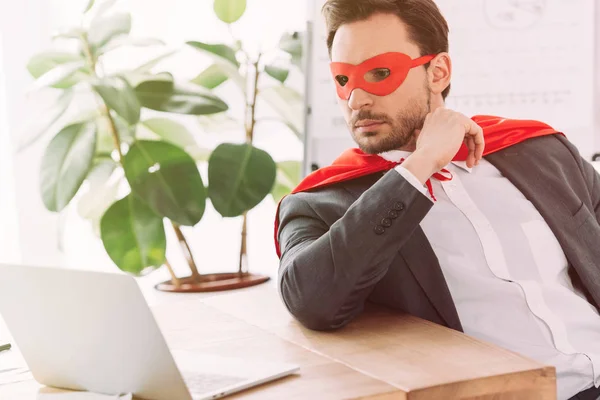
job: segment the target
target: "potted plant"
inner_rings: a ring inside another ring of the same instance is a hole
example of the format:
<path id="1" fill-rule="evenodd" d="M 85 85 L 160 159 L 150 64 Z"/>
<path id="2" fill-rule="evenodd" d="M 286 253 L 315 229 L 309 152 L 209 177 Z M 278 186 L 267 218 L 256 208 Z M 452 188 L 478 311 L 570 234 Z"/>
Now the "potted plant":
<path id="1" fill-rule="evenodd" d="M 186 44 L 210 56 L 215 62 L 192 81 L 211 90 L 229 80 L 240 90 L 245 100 L 245 115 L 242 123 L 245 139 L 243 144 L 223 143 L 213 150 L 208 161 L 208 196 L 215 209 L 225 218 L 242 216 L 241 241 L 237 274 L 222 277 L 226 280 L 213 284 L 221 288 L 246 286 L 266 281 L 268 277 L 248 273 L 247 249 L 248 213 L 270 193 L 277 202 L 297 185 L 301 174 L 301 163 L 297 161 L 284 161 L 276 164 L 268 153 L 254 146 L 257 122 L 256 112 L 259 99 L 271 106 L 286 130 L 303 140 L 303 118 L 304 104 L 302 95 L 285 84 L 292 68 L 302 73 L 302 57 L 303 37 L 299 32 L 283 34 L 277 48 L 265 53 L 259 52 L 254 58 L 245 51 L 242 41 L 233 39 L 234 44 L 209 44 L 192 40 Z M 214 0 L 214 12 L 223 23 L 232 24 L 242 17 L 246 8 L 246 0 Z M 203 117 L 203 119 L 228 120 L 217 115 Z"/>
<path id="2" fill-rule="evenodd" d="M 243 48 L 192 42 L 187 44 L 211 55 L 216 63 L 191 82 L 184 82 L 167 72 L 151 73 L 158 62 L 174 53 L 170 51 L 134 69 L 103 73 L 104 55 L 124 46 L 159 46 L 163 43 L 155 39 L 135 39 L 130 36 L 131 16 L 127 13 L 111 11 L 114 0 L 95 5 L 91 0 L 83 13 L 87 22 L 56 35 L 55 40 L 67 41 L 75 51 L 47 51 L 33 56 L 27 68 L 35 79 L 33 91 L 55 91 L 61 93 L 49 108 L 46 126 L 25 141 L 25 147 L 45 134 L 54 134 L 45 151 L 41 169 L 41 192 L 46 209 L 61 213 L 71 202 L 78 201 L 81 214 L 95 218 L 103 245 L 113 262 L 123 271 L 136 275 L 145 274 L 164 265 L 171 275 L 171 280 L 157 285 L 157 289 L 169 291 L 201 291 L 234 288 L 263 282 L 268 278 L 251 274 L 245 269 L 246 245 L 246 214 L 270 193 L 279 197 L 291 189 L 300 176 L 293 176 L 296 164 L 288 162 L 277 166 L 269 154 L 253 146 L 257 89 L 261 68 L 284 83 L 284 69 L 260 65 L 259 58 L 253 62 L 255 75 L 246 67 L 242 73 L 236 54 Z M 182 228 L 196 226 L 203 217 L 207 198 L 211 200 L 218 212 L 227 217 L 243 215 L 242 241 L 238 271 L 230 274 L 200 274 Z M 199 147 L 190 131 L 173 116 L 220 115 L 230 107 L 211 90 L 229 79 L 234 80 L 246 94 L 243 82 L 252 78 L 256 84 L 249 99 L 245 144 L 222 144 L 211 153 Z M 190 276 L 177 277 L 166 255 L 166 239 L 165 226 L 174 231 L 190 268 Z M 216 0 L 214 9 L 220 18 L 230 23 L 243 13 L 246 3 Z M 204 185 L 197 163 L 208 160 L 209 186 Z M 76 196 L 84 184 L 91 190 L 81 196 Z M 153 110 L 158 116 L 146 119 L 149 110 Z M 67 117 L 73 109 L 77 110 L 76 117 Z M 124 187 L 125 195 L 113 200 Z M 94 204 L 108 198 L 110 204 Z"/>

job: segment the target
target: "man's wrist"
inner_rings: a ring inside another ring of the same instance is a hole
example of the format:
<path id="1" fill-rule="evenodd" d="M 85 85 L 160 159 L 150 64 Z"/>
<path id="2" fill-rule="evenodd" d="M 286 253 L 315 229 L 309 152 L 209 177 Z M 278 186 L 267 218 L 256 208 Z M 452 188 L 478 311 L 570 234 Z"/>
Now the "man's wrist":
<path id="1" fill-rule="evenodd" d="M 432 158 L 426 156 L 422 153 L 415 151 L 402 163 L 402 166 L 410 172 L 424 185 L 429 179 L 437 170 L 435 163 L 430 159 Z"/>

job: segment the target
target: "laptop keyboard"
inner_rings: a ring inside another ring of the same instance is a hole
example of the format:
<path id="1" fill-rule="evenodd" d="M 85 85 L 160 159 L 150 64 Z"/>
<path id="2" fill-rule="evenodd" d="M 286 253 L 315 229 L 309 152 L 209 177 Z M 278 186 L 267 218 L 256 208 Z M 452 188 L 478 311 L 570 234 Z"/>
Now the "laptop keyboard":
<path id="1" fill-rule="evenodd" d="M 206 393 L 225 388 L 235 384 L 241 383 L 247 379 L 241 377 L 224 375 L 214 374 L 210 374 L 187 371 L 183 371 L 182 374 L 184 381 L 190 392 L 199 394 Z"/>

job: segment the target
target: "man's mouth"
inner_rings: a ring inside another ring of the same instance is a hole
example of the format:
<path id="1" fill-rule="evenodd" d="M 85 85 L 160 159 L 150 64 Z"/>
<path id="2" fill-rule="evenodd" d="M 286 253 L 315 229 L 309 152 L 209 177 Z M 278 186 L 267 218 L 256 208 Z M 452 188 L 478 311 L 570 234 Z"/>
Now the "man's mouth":
<path id="1" fill-rule="evenodd" d="M 367 132 L 369 132 L 377 129 L 382 126 L 386 122 L 379 120 L 359 120 L 355 125 L 355 129 L 362 133 Z"/>

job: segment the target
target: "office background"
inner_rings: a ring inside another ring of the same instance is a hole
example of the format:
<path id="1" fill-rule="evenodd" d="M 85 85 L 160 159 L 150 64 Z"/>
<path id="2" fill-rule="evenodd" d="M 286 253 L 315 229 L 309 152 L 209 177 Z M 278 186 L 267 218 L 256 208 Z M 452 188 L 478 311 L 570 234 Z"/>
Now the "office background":
<path id="1" fill-rule="evenodd" d="M 504 0 L 437 0 L 451 27 L 450 51 L 454 64 L 453 88 L 447 106 L 469 115 L 485 113 L 515 118 L 540 119 L 565 132 L 587 159 L 600 149 L 599 82 L 599 34 L 600 8 L 591 0 L 534 0 L 515 2 Z M 37 105 L 42 99 L 27 94 L 33 80 L 24 66 L 32 55 L 50 47 L 52 32 L 66 25 L 76 24 L 87 0 L 24 0 L 16 3 L 2 0 L 0 6 L 0 261 L 37 265 L 62 265 L 67 267 L 112 271 L 118 270 L 107 255 L 88 221 L 80 217 L 75 207 L 70 207 L 62 216 L 48 212 L 43 205 L 39 192 L 39 172 L 42 155 L 50 136 L 21 152 L 15 151 L 40 112 Z M 323 0 L 249 0 L 246 14 L 233 27 L 233 35 L 243 38 L 253 52 L 275 46 L 283 32 L 306 31 L 305 74 L 290 75 L 289 84 L 306 95 L 305 132 L 304 143 L 275 124 L 263 123 L 254 145 L 268 151 L 275 160 L 303 160 L 305 173 L 315 166 L 325 165 L 352 143 L 339 113 L 328 68 L 323 26 L 319 13 Z M 119 0 L 115 7 L 131 12 L 133 19 L 132 36 L 157 37 L 173 48 L 189 39 L 217 43 L 230 41 L 231 35 L 226 26 L 214 17 L 211 1 L 176 0 L 151 2 L 138 0 Z M 239 251 L 241 218 L 223 219 L 209 204 L 205 216 L 199 225 L 187 231 L 200 272 L 236 271 Z M 273 220 L 276 204 L 268 195 L 263 202 L 249 214 L 249 259 L 251 271 L 276 276 L 277 263 L 272 241 Z M 165 68 L 191 79 L 209 65 L 209 60 L 192 51 L 184 51 L 165 62 Z M 135 48 L 126 53 L 115 54 L 110 61 L 115 68 L 133 66 L 165 49 Z M 195 136 L 200 145 L 211 148 L 224 141 L 244 141 L 243 132 L 203 132 Z M 186 264 L 169 233 L 168 255 L 176 270 Z M 244 107 L 236 103 L 228 88 L 223 87 L 218 94 L 234 103 L 230 112 L 240 118 Z M 168 278 L 166 271 L 161 270 L 141 279 L 154 282 Z"/>

